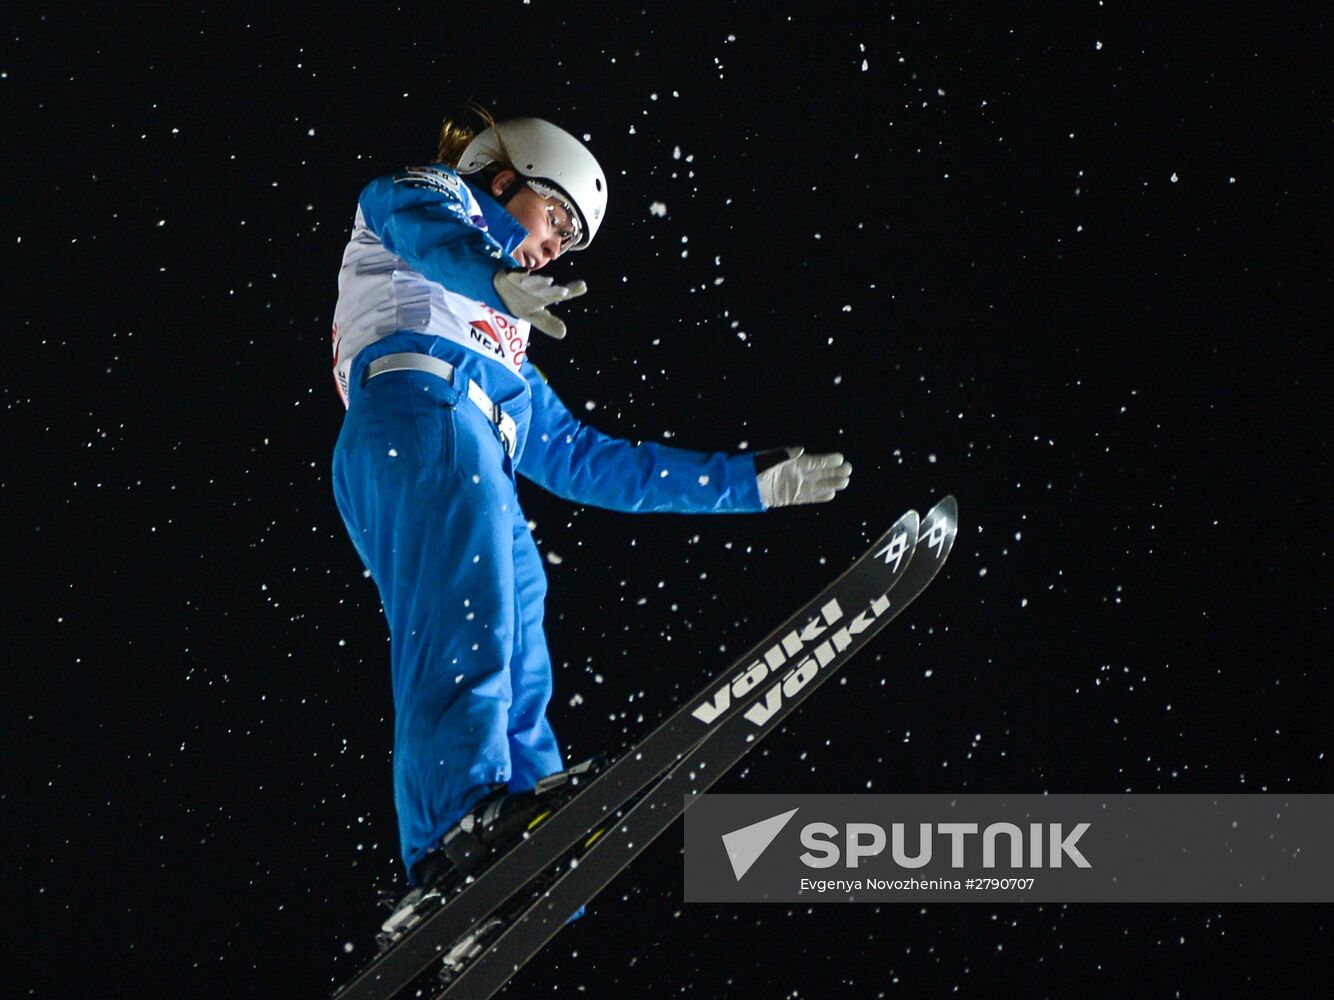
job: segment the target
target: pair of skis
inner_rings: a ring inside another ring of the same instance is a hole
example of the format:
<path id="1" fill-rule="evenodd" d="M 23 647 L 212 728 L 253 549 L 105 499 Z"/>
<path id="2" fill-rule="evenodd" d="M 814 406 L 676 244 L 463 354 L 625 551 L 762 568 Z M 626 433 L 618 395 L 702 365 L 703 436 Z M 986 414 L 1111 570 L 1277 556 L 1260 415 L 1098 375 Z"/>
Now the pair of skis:
<path id="1" fill-rule="evenodd" d="M 569 917 L 607 885 L 684 812 L 687 795 L 704 793 L 819 685 L 829 678 L 929 585 L 949 555 L 957 530 L 957 505 L 947 496 L 920 519 L 914 510 L 905 514 L 841 575 L 645 737 L 604 768 L 583 779 L 587 785 L 498 861 L 458 886 L 422 896 L 410 929 L 334 995 L 339 1000 L 392 1000 L 405 994 L 434 965 L 442 967 L 438 984 L 413 993 L 451 1000 L 486 1000 L 498 990 L 559 931 Z"/>

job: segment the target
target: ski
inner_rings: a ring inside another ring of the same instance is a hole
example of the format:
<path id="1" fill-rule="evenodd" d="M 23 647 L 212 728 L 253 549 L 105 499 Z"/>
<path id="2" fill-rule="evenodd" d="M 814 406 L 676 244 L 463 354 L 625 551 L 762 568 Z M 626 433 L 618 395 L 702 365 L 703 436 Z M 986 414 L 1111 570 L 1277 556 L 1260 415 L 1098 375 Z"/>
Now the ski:
<path id="1" fill-rule="evenodd" d="M 902 579 L 888 591 L 867 578 L 864 588 L 841 587 L 836 600 L 859 613 L 827 631 L 807 657 L 749 702 L 749 708 L 716 726 L 657 783 L 578 855 L 569 858 L 561 871 L 549 874 L 549 884 L 520 908 L 512 905 L 508 918 L 481 928 L 468 953 L 452 956 L 443 969 L 444 990 L 436 994 L 437 1000 L 486 1000 L 498 990 L 561 929 L 569 915 L 600 892 L 684 812 L 688 795 L 703 794 L 818 686 L 828 680 L 876 632 L 904 610 L 934 579 L 950 552 L 957 530 L 957 507 L 953 497 L 946 497 L 924 517 L 910 562 Z"/>
<path id="2" fill-rule="evenodd" d="M 602 771 L 526 839 L 463 885 L 423 897 L 406 933 L 335 994 L 338 1000 L 387 1000 L 411 985 L 426 969 L 460 946 L 467 936 L 504 909 L 523 889 L 564 860 L 625 803 L 642 795 L 700 743 L 744 713 L 767 724 L 788 711 L 806 692 L 798 689 L 792 699 L 783 690 L 811 684 L 806 666 L 816 645 L 827 646 L 826 633 L 846 636 L 847 644 L 834 659 L 839 663 L 889 619 L 876 616 L 863 622 L 864 612 L 852 621 L 856 631 L 843 620 L 843 607 L 862 608 L 890 593 L 911 568 L 920 526 L 917 514 L 910 510 L 836 579 Z"/>

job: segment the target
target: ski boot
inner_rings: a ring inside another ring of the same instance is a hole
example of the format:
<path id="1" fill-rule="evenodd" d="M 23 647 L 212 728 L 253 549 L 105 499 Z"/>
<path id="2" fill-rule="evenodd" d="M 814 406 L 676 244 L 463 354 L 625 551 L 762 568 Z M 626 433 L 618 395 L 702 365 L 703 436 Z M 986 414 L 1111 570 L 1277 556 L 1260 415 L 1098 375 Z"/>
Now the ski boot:
<path id="1" fill-rule="evenodd" d="M 381 952 L 388 949 L 445 900 L 454 889 L 534 831 L 579 790 L 582 782 L 607 766 L 608 756 L 601 754 L 541 780 L 530 790 L 509 795 L 506 784 L 497 784 L 446 833 L 437 846 L 412 867 L 414 887 L 398 903 L 376 937 Z"/>
<path id="2" fill-rule="evenodd" d="M 503 853 L 533 832 L 578 791 L 581 782 L 606 766 L 606 755 L 598 755 L 569 768 L 539 780 L 532 790 L 510 794 L 504 784 L 497 785 L 446 833 L 436 848 L 420 860 L 413 869 L 414 881 L 421 886 L 437 885 L 456 876 L 473 876 L 496 856 Z"/>

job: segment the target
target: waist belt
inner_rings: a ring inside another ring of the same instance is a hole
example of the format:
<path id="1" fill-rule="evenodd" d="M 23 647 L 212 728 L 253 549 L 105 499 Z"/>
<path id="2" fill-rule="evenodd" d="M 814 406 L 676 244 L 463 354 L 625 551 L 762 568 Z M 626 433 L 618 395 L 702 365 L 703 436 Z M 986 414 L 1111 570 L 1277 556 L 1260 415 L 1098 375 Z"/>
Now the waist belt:
<path id="1" fill-rule="evenodd" d="M 386 355 L 374 360 L 369 364 L 365 378 L 369 379 L 386 372 L 408 370 L 421 371 L 440 377 L 451 384 L 455 384 L 455 367 L 446 361 L 426 354 L 408 352 Z M 513 457 L 516 440 L 516 422 L 490 399 L 476 382 L 465 377 L 467 384 L 466 394 L 468 399 L 482 411 L 496 428 L 507 454 Z"/>

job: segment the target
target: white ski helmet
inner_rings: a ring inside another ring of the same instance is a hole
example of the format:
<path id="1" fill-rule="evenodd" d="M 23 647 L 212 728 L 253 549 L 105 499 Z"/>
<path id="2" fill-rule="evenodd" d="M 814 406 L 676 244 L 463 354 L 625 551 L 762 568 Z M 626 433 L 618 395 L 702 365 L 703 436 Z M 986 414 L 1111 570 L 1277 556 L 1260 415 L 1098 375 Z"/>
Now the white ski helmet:
<path id="1" fill-rule="evenodd" d="M 464 175 L 474 173 L 494 163 L 510 163 L 526 179 L 547 183 L 559 189 L 578 214 L 581 230 L 578 241 L 569 248 L 582 251 L 592 242 L 604 216 L 607 200 L 607 187 L 605 175 L 591 152 L 570 133 L 544 120 L 536 118 L 519 118 L 498 123 L 480 132 L 463 151 L 456 171 Z"/>

